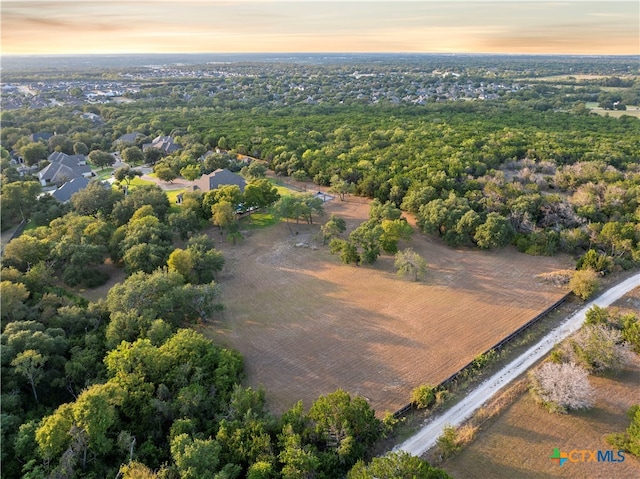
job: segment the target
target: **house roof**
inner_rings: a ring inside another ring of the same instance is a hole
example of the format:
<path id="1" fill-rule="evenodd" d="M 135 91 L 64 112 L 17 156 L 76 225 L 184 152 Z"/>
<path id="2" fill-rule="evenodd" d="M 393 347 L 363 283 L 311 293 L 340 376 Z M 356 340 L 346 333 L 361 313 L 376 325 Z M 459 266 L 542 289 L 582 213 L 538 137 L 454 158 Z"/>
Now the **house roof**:
<path id="1" fill-rule="evenodd" d="M 172 137 L 168 136 L 157 136 L 151 143 L 143 145 L 143 150 L 150 148 L 155 148 L 163 151 L 166 153 L 172 153 L 182 148 L 182 145 L 176 143 Z"/>
<path id="2" fill-rule="evenodd" d="M 34 133 L 29 136 L 29 139 L 34 142 L 41 141 L 48 141 L 51 137 L 55 136 L 51 133 L 47 132 L 36 132 L 38 133 Z"/>
<path id="3" fill-rule="evenodd" d="M 128 142 L 132 143 L 135 142 L 138 137 L 143 136 L 141 133 L 137 132 L 134 132 L 126 134 L 120 136 L 117 140 L 119 142 Z"/>
<path id="4" fill-rule="evenodd" d="M 221 186 L 230 185 L 236 185 L 240 187 L 241 192 L 243 192 L 247 182 L 241 176 L 231 172 L 227 169 L 218 169 L 208 175 L 202 175 L 202 177 L 194 182 L 194 187 L 206 192 L 216 189 Z"/>
<path id="5" fill-rule="evenodd" d="M 59 188 L 51 193 L 51 197 L 52 196 L 62 203 L 66 203 L 70 200 L 72 195 L 83 189 L 87 187 L 91 180 L 83 177 L 76 177 L 66 182 Z"/>
<path id="6" fill-rule="evenodd" d="M 87 161 L 85 155 L 68 155 L 62 152 L 52 152 L 48 157 L 48 161 L 52 162 L 63 161 L 69 161 L 68 165 L 75 164 L 79 165 Z"/>
<path id="7" fill-rule="evenodd" d="M 81 155 L 74 155 L 71 157 L 63 153 L 56 152 L 49 156 L 50 164 L 38 172 L 38 177 L 41 181 L 50 182 L 67 181 L 71 179 L 91 174 L 91 168 L 87 165 L 82 165 L 78 163 L 78 157 L 85 158 Z"/>

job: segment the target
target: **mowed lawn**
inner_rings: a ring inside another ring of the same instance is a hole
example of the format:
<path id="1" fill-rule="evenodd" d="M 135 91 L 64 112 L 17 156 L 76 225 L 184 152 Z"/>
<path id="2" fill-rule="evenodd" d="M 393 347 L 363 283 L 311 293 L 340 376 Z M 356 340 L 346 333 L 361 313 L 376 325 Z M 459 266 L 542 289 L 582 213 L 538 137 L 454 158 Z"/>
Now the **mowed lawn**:
<path id="1" fill-rule="evenodd" d="M 392 256 L 381 257 L 374 266 L 345 266 L 314 238 L 320 226 L 279 223 L 265 228 L 245 230 L 246 238 L 235 247 L 218 238 L 226 259 L 224 271 L 220 274 L 225 310 L 215 322 L 204 328 L 204 332 L 217 342 L 236 348 L 244 354 L 249 385 L 265 387 L 270 408 L 281 413 L 301 398 L 307 407 L 317 397 L 340 388 L 367 398 L 378 413 L 397 410 L 408 402 L 410 391 L 419 384 L 440 382 L 561 297 L 566 291 L 539 282 L 535 276 L 539 273 L 569 267 L 567 258 L 531 257 L 506 249 L 494 252 L 449 248 L 437 241 L 416 233 L 408 244 L 423 255 L 429 264 L 428 278 L 422 284 L 404 280 L 395 275 Z M 360 198 L 349 198 L 344 203 L 336 199 L 327 205 L 327 215 L 335 213 L 347 220 L 349 231 L 368 217 L 368 202 Z"/>
<path id="2" fill-rule="evenodd" d="M 640 475 L 640 461 L 627 453 L 622 463 L 566 463 L 562 468 L 548 458 L 556 447 L 567 453 L 573 450 L 612 450 L 611 446 L 606 442 L 606 436 L 611 432 L 621 433 L 631 424 L 626 412 L 632 405 L 640 403 L 640 358 L 636 355 L 633 361 L 621 374 L 601 377 L 591 376 L 591 382 L 596 390 L 596 405 L 592 410 L 564 415 L 548 413 L 537 405 L 526 392 L 501 414 L 484 425 L 475 440 L 456 457 L 446 462 L 443 467 L 457 479 L 490 477 L 495 479 L 568 478 L 637 479 Z M 614 304 L 618 307 L 640 312 L 640 286 Z"/>

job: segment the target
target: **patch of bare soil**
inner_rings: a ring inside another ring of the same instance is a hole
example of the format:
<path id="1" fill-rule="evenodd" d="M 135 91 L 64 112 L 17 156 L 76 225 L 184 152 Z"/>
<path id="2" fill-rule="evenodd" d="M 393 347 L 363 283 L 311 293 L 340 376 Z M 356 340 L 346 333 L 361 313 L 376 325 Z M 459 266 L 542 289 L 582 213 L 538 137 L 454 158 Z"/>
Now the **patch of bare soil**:
<path id="1" fill-rule="evenodd" d="M 411 246 L 427 260 L 429 267 L 426 281 L 417 283 L 400 279 L 395 275 L 392 256 L 382 256 L 374 266 L 344 265 L 317 240 L 319 225 L 280 224 L 254 231 L 236 246 L 220 241 L 219 246 L 225 254 L 226 266 L 219 279 L 223 287 L 224 313 L 203 330 L 217 342 L 236 348 L 244 354 L 249 385 L 264 385 L 271 408 L 280 413 L 301 398 L 307 406 L 317 397 L 340 388 L 367 398 L 379 413 L 396 410 L 406 404 L 412 389 L 422 383 L 437 384 L 560 298 L 566 291 L 538 280 L 535 275 L 568 267 L 567 258 L 530 257 L 511 249 L 489 252 L 465 248 L 453 249 L 432 238 L 416 233 L 411 241 L 400 246 Z M 345 201 L 334 200 L 327 205 L 324 222 L 332 212 L 346 219 L 349 231 L 368 218 L 369 202 L 361 198 L 349 198 Z"/>

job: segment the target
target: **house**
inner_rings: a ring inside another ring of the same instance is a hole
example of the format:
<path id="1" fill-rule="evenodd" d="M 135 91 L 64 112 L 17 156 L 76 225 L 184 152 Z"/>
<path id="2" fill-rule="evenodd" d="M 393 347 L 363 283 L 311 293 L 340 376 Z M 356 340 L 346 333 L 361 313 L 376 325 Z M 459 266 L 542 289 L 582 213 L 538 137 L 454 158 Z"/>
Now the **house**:
<path id="1" fill-rule="evenodd" d="M 38 132 L 30 135 L 29 136 L 29 140 L 33 142 L 36 142 L 41 141 L 47 143 L 50 138 L 54 136 L 54 134 L 47 132 Z"/>
<path id="2" fill-rule="evenodd" d="M 119 137 L 116 141 L 118 143 L 135 144 L 136 140 L 140 137 L 143 137 L 144 135 L 138 132 L 131 132 L 133 133 L 124 134 Z"/>
<path id="3" fill-rule="evenodd" d="M 143 151 L 149 148 L 155 148 L 162 151 L 167 154 L 170 154 L 182 148 L 182 145 L 176 143 L 172 137 L 168 136 L 157 136 L 151 143 L 143 144 Z"/>
<path id="4" fill-rule="evenodd" d="M 50 193 L 52 196 L 62 203 L 70 201 L 72 195 L 83 189 L 87 187 L 90 182 L 89 178 L 82 177 L 78 177 L 70 180 L 64 183 L 61 187 Z"/>
<path id="5" fill-rule="evenodd" d="M 243 192 L 246 185 L 244 178 L 226 169 L 218 169 L 209 174 L 200 176 L 202 177 L 195 181 L 192 188 L 206 192 L 216 189 L 221 186 L 231 185 L 235 185 L 239 186 L 241 192 Z"/>
<path id="6" fill-rule="evenodd" d="M 53 162 L 65 160 L 66 161 L 71 161 L 80 165 L 86 165 L 86 157 L 83 155 L 68 155 L 62 152 L 53 152 L 47 158 L 49 162 Z"/>
<path id="7" fill-rule="evenodd" d="M 38 172 L 38 177 L 43 187 L 52 184 L 61 184 L 75 178 L 88 178 L 93 176 L 91 169 L 86 163 L 84 155 L 74 155 L 70 156 L 60 152 L 54 152 L 49 157 L 50 164 Z"/>

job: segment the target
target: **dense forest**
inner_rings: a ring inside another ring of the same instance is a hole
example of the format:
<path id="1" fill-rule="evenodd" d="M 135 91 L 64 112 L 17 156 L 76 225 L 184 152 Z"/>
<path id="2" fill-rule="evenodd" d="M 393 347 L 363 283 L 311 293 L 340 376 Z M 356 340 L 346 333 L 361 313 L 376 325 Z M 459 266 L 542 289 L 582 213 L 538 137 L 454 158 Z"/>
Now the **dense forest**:
<path id="1" fill-rule="evenodd" d="M 366 478 L 397 467 L 416 477 L 448 477 L 416 458 L 396 454 L 366 464 L 367 450 L 389 430 L 364 400 L 341 391 L 317 399 L 306 411 L 301 402 L 279 418 L 267 411 L 263 391 L 242 387 L 243 359 L 237 352 L 217 346 L 188 326 L 213 319 L 222 306 L 216 276 L 225 259 L 201 229 L 211 223 L 225 229 L 234 242 L 239 234 L 233 216 L 241 208 L 283 206 L 273 185 L 264 179 L 265 166 L 278 175 L 329 187 L 338 194 L 353 194 L 376 199 L 376 208 L 413 213 L 421 230 L 455 247 L 499 248 L 511 244 L 530 255 L 570 254 L 579 268 L 599 274 L 636 267 L 640 261 L 640 120 L 624 115 L 618 118 L 589 114 L 585 101 L 633 104 L 639 90 L 637 81 L 593 81 L 577 85 L 537 83 L 482 99 L 441 97 L 415 105 L 373 100 L 371 91 L 352 84 L 342 92 L 328 81 L 305 86 L 300 70 L 322 67 L 291 65 L 292 74 L 271 83 L 283 65 L 237 67 L 246 73 L 222 78 L 150 81 L 126 103 L 85 104 L 81 107 L 20 108 L 2 112 L 2 229 L 29 220 L 30 228 L 4 248 L 2 263 L 2 477 L 71 477 Z M 116 150 L 131 167 L 114 172 L 119 186 L 111 189 L 95 181 L 65 204 L 43 195 L 35 175 L 52 152 L 86 155 L 96 168 L 112 165 Z M 229 186 L 208 193 L 186 192 L 181 206 L 171 205 L 164 191 L 154 186 L 128 187 L 143 161 L 167 182 L 179 176 L 192 179 L 221 167 L 242 172 L 249 182 L 244 192 Z M 125 270 L 128 278 L 95 303 L 69 293 L 67 286 L 96 287 L 108 280 L 100 266 L 107 260 Z M 167 155 L 141 146 L 158 136 L 171 136 L 181 148 Z M 500 79 L 541 75 L 533 63 L 524 71 L 517 61 Z M 454 85 L 420 76 L 412 62 L 406 77 L 447 90 Z M 320 207 L 309 198 L 300 198 L 298 215 L 310 215 Z M 489 80 L 485 66 L 469 63 L 479 84 Z M 308 102 L 311 90 L 332 100 Z M 44 142 L 30 136 L 40 132 L 56 133 Z M 133 142 L 117 141 L 123 134 L 140 133 Z M 387 74 L 399 65 L 366 68 Z M 375 89 L 389 89 L 393 82 L 387 76 Z M 336 71 L 354 71 L 349 65 L 337 65 Z M 82 112 L 97 115 L 101 121 L 81 116 Z"/>

